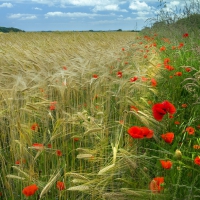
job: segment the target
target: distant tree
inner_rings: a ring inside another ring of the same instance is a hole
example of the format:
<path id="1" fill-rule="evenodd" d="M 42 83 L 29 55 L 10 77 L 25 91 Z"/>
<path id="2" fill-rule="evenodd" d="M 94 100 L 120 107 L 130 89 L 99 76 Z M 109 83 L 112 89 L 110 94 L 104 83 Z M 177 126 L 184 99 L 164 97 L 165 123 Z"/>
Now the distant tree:
<path id="1" fill-rule="evenodd" d="M 0 32 L 8 33 L 9 32 L 25 32 L 25 31 L 15 28 L 12 27 L 8 28 L 4 27 L 0 27 Z"/>
<path id="2" fill-rule="evenodd" d="M 117 31 L 122 31 L 122 29 L 118 29 Z"/>

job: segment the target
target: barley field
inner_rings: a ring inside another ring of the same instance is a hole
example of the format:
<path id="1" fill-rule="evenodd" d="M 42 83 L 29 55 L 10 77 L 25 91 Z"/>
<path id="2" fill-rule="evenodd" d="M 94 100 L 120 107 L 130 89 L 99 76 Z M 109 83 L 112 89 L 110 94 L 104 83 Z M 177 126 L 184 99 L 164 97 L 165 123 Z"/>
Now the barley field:
<path id="1" fill-rule="evenodd" d="M 164 194 L 159 194 L 159 197 L 152 193 L 149 187 L 149 183 L 152 179 L 152 173 L 147 168 L 151 161 L 141 146 L 146 144 L 147 140 L 136 140 L 127 133 L 128 127 L 135 126 L 147 127 L 153 130 L 158 124 L 151 111 L 152 104 L 151 97 L 157 95 L 156 82 L 155 78 L 162 78 L 160 74 L 160 56 L 154 40 L 147 37 L 141 38 L 140 33 L 128 32 L 67 32 L 29 33 L 16 33 L 0 34 L 0 103 L 1 107 L 0 116 L 0 199 L 9 200 L 28 199 L 67 200 L 89 199 L 93 200 L 102 199 L 160 199 Z M 158 137 L 154 133 L 153 139 L 158 142 Z"/>

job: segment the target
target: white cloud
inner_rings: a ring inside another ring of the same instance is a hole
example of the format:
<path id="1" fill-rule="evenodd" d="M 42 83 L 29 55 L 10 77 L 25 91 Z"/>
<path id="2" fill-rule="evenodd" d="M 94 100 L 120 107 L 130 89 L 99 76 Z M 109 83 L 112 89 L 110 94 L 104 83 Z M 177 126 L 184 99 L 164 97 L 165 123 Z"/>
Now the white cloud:
<path id="1" fill-rule="evenodd" d="M 140 2 L 139 0 L 134 0 L 136 1 L 131 2 L 129 6 L 130 9 L 140 11 L 144 11 L 144 10 L 146 11 L 149 10 L 147 11 L 151 10 L 151 7 L 146 3 L 144 1 Z"/>
<path id="2" fill-rule="evenodd" d="M 75 18 L 82 17 L 93 17 L 98 16 L 102 16 L 104 15 L 94 14 L 87 13 L 77 12 L 72 13 L 68 12 L 68 13 L 61 12 L 57 11 L 59 12 L 49 12 L 45 14 L 45 16 L 46 18 L 51 17 L 71 17 Z"/>
<path id="3" fill-rule="evenodd" d="M 120 9 L 119 5 L 115 4 L 109 4 L 107 5 L 96 5 L 93 10 L 94 12 L 101 11 L 114 11 L 129 12 L 125 9 Z"/>
<path id="4" fill-rule="evenodd" d="M 39 10 L 43 10 L 40 8 L 36 7 L 32 9 Z"/>
<path id="5" fill-rule="evenodd" d="M 10 3 L 2 3 L 0 6 L 1 7 L 5 7 L 10 8 L 14 6 Z"/>
<path id="6" fill-rule="evenodd" d="M 38 18 L 35 16 L 37 15 L 27 14 L 23 14 L 17 13 L 19 14 L 12 14 L 8 17 L 11 19 L 27 20 L 30 20 Z"/>

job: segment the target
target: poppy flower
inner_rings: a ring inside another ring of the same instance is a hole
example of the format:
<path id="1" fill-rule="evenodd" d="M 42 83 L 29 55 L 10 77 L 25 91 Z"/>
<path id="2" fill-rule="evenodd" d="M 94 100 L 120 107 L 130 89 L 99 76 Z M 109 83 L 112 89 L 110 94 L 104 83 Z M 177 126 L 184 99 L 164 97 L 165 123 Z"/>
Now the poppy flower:
<path id="1" fill-rule="evenodd" d="M 67 67 L 65 66 L 63 66 L 63 70 L 67 70 Z"/>
<path id="2" fill-rule="evenodd" d="M 62 156 L 62 154 L 61 150 L 56 150 L 57 157 L 58 156 Z"/>
<path id="3" fill-rule="evenodd" d="M 142 127 L 134 126 L 130 128 L 129 128 L 127 132 L 128 132 L 130 136 L 134 138 L 141 139 L 145 137 L 146 138 L 152 138 L 153 136 L 153 131 L 147 128 L 148 127 Z"/>
<path id="4" fill-rule="evenodd" d="M 152 77 L 151 82 L 152 87 L 156 87 L 157 85 L 157 81 L 153 78 Z"/>
<path id="5" fill-rule="evenodd" d="M 147 138 L 152 138 L 153 136 L 153 131 L 149 129 L 146 127 L 142 127 L 140 128 L 143 136 Z"/>
<path id="6" fill-rule="evenodd" d="M 154 193 L 160 193 L 161 190 L 163 190 L 163 187 L 160 185 L 164 183 L 164 177 L 156 177 L 151 181 L 149 186 L 151 191 Z"/>
<path id="7" fill-rule="evenodd" d="M 128 132 L 129 135 L 133 138 L 138 138 L 136 139 L 144 138 L 144 136 L 142 134 L 140 127 L 136 126 L 132 126 L 134 127 L 129 128 L 127 132 Z"/>
<path id="8" fill-rule="evenodd" d="M 161 48 L 160 46 L 160 51 L 165 51 L 166 49 L 166 47 L 162 46 Z"/>
<path id="9" fill-rule="evenodd" d="M 118 73 L 117 71 L 117 75 L 120 79 L 122 76 L 122 72 L 120 70 Z"/>
<path id="10" fill-rule="evenodd" d="M 200 156 L 197 156 L 194 160 L 194 162 L 195 164 L 200 166 Z"/>
<path id="11" fill-rule="evenodd" d="M 165 110 L 170 114 L 173 115 L 176 111 L 176 110 L 175 106 L 171 103 L 168 101 L 166 100 L 162 102 L 162 106 L 163 105 Z"/>
<path id="12" fill-rule="evenodd" d="M 197 128 L 200 129 L 200 125 L 197 125 Z"/>
<path id="13" fill-rule="evenodd" d="M 75 143 L 76 142 L 80 140 L 78 137 L 74 137 L 73 139 Z"/>
<path id="14" fill-rule="evenodd" d="M 58 103 L 55 101 L 54 101 L 50 103 L 50 105 L 49 109 L 51 110 L 55 110 L 56 108 L 56 106 L 54 106 Z"/>
<path id="15" fill-rule="evenodd" d="M 125 51 L 125 48 L 122 48 L 122 51 Z"/>
<path id="16" fill-rule="evenodd" d="M 179 49 L 183 47 L 184 45 L 184 43 L 180 43 L 178 47 Z"/>
<path id="17" fill-rule="evenodd" d="M 144 57 L 145 58 L 149 57 L 145 54 Z"/>
<path id="18" fill-rule="evenodd" d="M 192 127 L 190 126 L 186 128 L 186 132 L 187 131 L 189 135 L 193 135 L 195 133 L 195 129 Z"/>
<path id="19" fill-rule="evenodd" d="M 127 60 L 126 62 L 125 60 L 124 64 L 128 64 Z"/>
<path id="20" fill-rule="evenodd" d="M 170 169 L 172 166 L 172 162 L 168 160 L 167 161 L 163 160 L 160 160 L 160 162 L 163 168 L 166 169 Z"/>
<path id="21" fill-rule="evenodd" d="M 97 79 L 99 77 L 97 76 L 99 75 L 95 74 L 94 73 L 93 78 Z"/>
<path id="22" fill-rule="evenodd" d="M 169 65 L 165 65 L 165 68 L 169 71 L 171 71 L 175 69 L 173 66 Z"/>
<path id="23" fill-rule="evenodd" d="M 36 131 L 38 130 L 39 126 L 37 123 L 33 123 L 31 126 L 31 130 Z"/>
<path id="24" fill-rule="evenodd" d="M 152 108 L 154 118 L 158 121 L 161 121 L 166 113 L 167 113 L 162 104 L 163 103 L 156 103 L 158 104 L 154 104 Z"/>
<path id="25" fill-rule="evenodd" d="M 183 38 L 186 38 L 190 35 L 188 33 L 184 33 L 183 36 Z"/>
<path id="26" fill-rule="evenodd" d="M 22 192 L 24 195 L 28 197 L 29 196 L 31 196 L 35 194 L 35 193 L 38 189 L 37 185 L 35 184 L 28 186 L 23 189 Z"/>
<path id="27" fill-rule="evenodd" d="M 191 70 L 191 68 L 190 67 L 186 67 L 185 70 L 186 72 L 190 72 Z"/>
<path id="28" fill-rule="evenodd" d="M 130 105 L 130 110 L 133 111 L 134 111 L 138 112 L 138 108 L 132 105 L 131 107 Z"/>
<path id="29" fill-rule="evenodd" d="M 167 143 L 171 144 L 173 141 L 174 137 L 174 133 L 170 132 L 169 132 L 165 134 L 160 135 L 162 136 L 160 137 Z"/>
<path id="30" fill-rule="evenodd" d="M 177 72 L 173 75 L 178 76 L 182 76 L 182 72 Z"/>
<path id="31" fill-rule="evenodd" d="M 193 148 L 196 149 L 200 149 L 200 145 L 193 145 Z"/>
<path id="32" fill-rule="evenodd" d="M 38 150 L 42 150 L 44 147 L 44 145 L 39 143 L 35 143 L 31 146 L 35 148 L 34 149 Z"/>
<path id="33" fill-rule="evenodd" d="M 52 145 L 50 144 L 47 145 L 48 148 L 52 148 Z"/>
<path id="34" fill-rule="evenodd" d="M 58 190 L 64 190 L 65 189 L 65 185 L 64 182 L 58 181 L 57 182 L 56 186 Z"/>
<path id="35" fill-rule="evenodd" d="M 165 100 L 167 101 L 164 101 L 161 103 L 154 104 L 152 108 L 154 118 L 158 121 L 161 121 L 163 118 L 165 114 L 170 113 L 168 114 L 173 115 L 176 111 L 176 109 L 173 104 L 172 105 L 169 101 Z"/>
<path id="36" fill-rule="evenodd" d="M 178 121 L 173 122 L 177 125 L 179 125 L 181 123 Z"/>
<path id="37" fill-rule="evenodd" d="M 141 78 L 143 82 L 146 82 L 148 79 L 149 78 L 143 77 Z"/>
<path id="38" fill-rule="evenodd" d="M 139 78 L 135 76 L 135 77 L 130 78 L 130 82 L 134 82 Z"/>
<path id="39" fill-rule="evenodd" d="M 172 46 L 172 50 L 175 50 L 177 47 L 176 46 Z"/>
<path id="40" fill-rule="evenodd" d="M 182 108 L 186 108 L 187 106 L 187 104 L 182 104 L 181 106 Z"/>
<path id="41" fill-rule="evenodd" d="M 169 64 L 170 60 L 169 58 L 165 58 L 164 61 L 164 65 L 165 65 Z"/>

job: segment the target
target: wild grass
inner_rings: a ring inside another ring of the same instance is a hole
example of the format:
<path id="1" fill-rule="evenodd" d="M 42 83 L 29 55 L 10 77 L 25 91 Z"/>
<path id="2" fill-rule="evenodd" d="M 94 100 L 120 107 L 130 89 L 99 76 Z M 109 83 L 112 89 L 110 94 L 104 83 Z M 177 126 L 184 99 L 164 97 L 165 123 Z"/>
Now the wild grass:
<path id="1" fill-rule="evenodd" d="M 116 198 L 123 199 L 137 198 L 149 199 L 151 195 L 148 184 L 152 176 L 145 169 L 146 163 L 150 162 L 145 154 L 140 152 L 139 146 L 141 141 L 133 141 L 127 133 L 127 127 L 141 124 L 153 128 L 157 122 L 151 117 L 151 108 L 148 103 L 149 97 L 157 92 L 151 85 L 151 78 L 157 74 L 158 69 L 156 65 L 159 58 L 153 45 L 148 52 L 148 59 L 146 55 L 146 48 L 137 42 L 138 33 L 124 32 L 122 33 L 17 33 L 1 34 L 0 59 L 1 80 L 0 84 L 1 98 L 1 109 L 0 118 L 1 122 L 0 153 L 1 176 L 0 183 L 1 199 L 24 199 L 23 188 L 33 184 L 37 185 L 38 189 L 35 195 L 28 197 L 34 199 L 112 199 Z M 64 182 L 65 186 L 64 190 L 59 190 L 55 187 L 58 181 Z M 137 81 L 129 81 L 133 77 L 138 77 Z M 146 46 L 149 42 L 144 41 Z"/>

